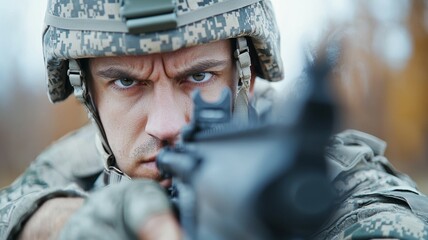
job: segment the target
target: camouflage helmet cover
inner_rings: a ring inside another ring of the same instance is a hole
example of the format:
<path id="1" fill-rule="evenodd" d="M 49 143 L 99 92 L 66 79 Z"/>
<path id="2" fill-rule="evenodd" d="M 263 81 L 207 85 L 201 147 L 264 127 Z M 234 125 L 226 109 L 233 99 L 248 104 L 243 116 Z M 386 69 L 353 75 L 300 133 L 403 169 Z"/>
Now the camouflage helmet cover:
<path id="1" fill-rule="evenodd" d="M 48 3 L 45 22 L 46 26 L 43 36 L 43 48 L 48 80 L 48 94 L 52 102 L 64 100 L 72 93 L 73 89 L 68 80 L 67 72 L 68 68 L 68 59 L 75 59 L 105 56 L 138 55 L 172 51 L 182 48 L 211 42 L 224 39 L 235 38 L 244 36 L 249 37 L 257 53 L 257 63 L 260 68 L 256 75 L 271 81 L 281 81 L 283 72 L 279 46 L 279 35 L 271 3 L 267 0 L 253 1 L 249 5 L 204 18 L 172 29 L 135 34 L 124 31 L 105 31 L 105 29 L 87 29 L 85 25 L 88 20 L 101 22 L 105 25 L 123 23 L 123 17 L 121 11 L 122 0 L 50 0 Z M 242 2 L 237 0 L 175 0 L 175 15 L 180 16 L 189 15 L 203 8 L 216 6 L 226 2 Z M 78 20 L 73 24 L 60 24 L 65 20 Z"/>

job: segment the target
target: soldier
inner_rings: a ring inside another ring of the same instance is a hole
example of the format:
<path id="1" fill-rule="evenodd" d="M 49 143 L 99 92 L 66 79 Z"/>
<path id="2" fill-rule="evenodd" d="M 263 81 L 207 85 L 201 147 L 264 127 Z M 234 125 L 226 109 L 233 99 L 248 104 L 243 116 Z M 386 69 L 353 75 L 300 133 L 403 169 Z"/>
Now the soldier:
<path id="1" fill-rule="evenodd" d="M 0 235 L 2 239 L 46 239 L 59 237 L 65 239 L 123 239 L 130 238 L 153 239 L 181 239 L 182 233 L 171 211 L 169 201 L 161 188 L 170 186 L 170 180 L 161 180 L 154 162 L 156 155 L 163 146 L 174 143 L 178 139 L 180 128 L 190 120 L 192 105 L 190 94 L 193 89 L 200 89 L 205 99 L 215 100 L 223 87 L 230 87 L 234 97 L 234 118 L 244 122 L 255 114 L 264 114 L 272 103 L 273 91 L 266 83 L 256 80 L 256 76 L 272 82 L 282 79 L 282 64 L 279 54 L 279 36 L 271 4 L 268 0 L 233 0 L 123 1 L 99 0 L 95 1 L 51 0 L 48 5 L 43 42 L 50 100 L 55 103 L 65 99 L 72 93 L 85 107 L 93 124 L 82 128 L 64 137 L 45 150 L 14 183 L 0 192 Z M 395 171 L 383 155 L 386 143 L 374 137 L 357 131 L 347 131 L 336 136 L 327 153 L 333 183 L 343 202 L 336 215 L 325 224 L 316 237 L 320 239 L 369 239 L 373 238 L 428 239 L 428 201 L 409 178 Z"/>

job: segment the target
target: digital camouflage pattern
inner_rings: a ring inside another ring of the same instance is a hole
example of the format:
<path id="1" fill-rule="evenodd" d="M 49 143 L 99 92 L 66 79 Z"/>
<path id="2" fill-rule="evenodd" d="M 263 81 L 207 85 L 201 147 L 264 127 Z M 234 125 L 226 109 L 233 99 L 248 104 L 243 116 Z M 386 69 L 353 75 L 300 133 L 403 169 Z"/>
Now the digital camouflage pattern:
<path id="1" fill-rule="evenodd" d="M 397 172 L 383 155 L 386 145 L 383 141 L 372 136 L 358 131 L 348 130 L 336 136 L 331 146 L 327 148 L 327 158 L 331 168 L 334 187 L 339 196 L 338 210 L 317 236 L 316 239 L 399 239 L 428 239 L 428 198 L 416 189 L 416 185 L 407 175 Z"/>
<path id="2" fill-rule="evenodd" d="M 340 235 L 339 239 L 367 239 L 367 237 L 380 239 L 388 237 L 390 239 L 428 239 L 428 232 L 427 224 L 413 215 L 404 210 L 402 212 L 398 211 L 392 212 L 385 210 L 385 212 L 379 213 L 363 221 L 355 223 L 342 234 Z"/>
<path id="3" fill-rule="evenodd" d="M 172 51 L 182 48 L 211 42 L 224 39 L 249 36 L 256 50 L 258 58 L 256 62 L 260 69 L 257 75 L 271 81 L 277 81 L 283 79 L 283 72 L 279 46 L 279 33 L 270 1 L 264 0 L 240 9 L 205 19 L 171 30 L 139 34 L 132 34 L 117 32 L 60 29 L 52 26 L 47 26 L 43 35 L 43 45 L 45 61 L 47 69 L 49 97 L 52 102 L 64 100 L 70 95 L 73 89 L 69 83 L 67 75 L 68 65 L 67 59 L 75 59 L 102 56 L 138 55 Z M 120 0 L 85 0 L 78 3 L 68 0 L 51 0 L 48 4 L 47 13 L 62 18 L 120 20 Z M 200 8 L 214 4 L 223 0 L 176 0 L 177 15 L 188 13 Z"/>

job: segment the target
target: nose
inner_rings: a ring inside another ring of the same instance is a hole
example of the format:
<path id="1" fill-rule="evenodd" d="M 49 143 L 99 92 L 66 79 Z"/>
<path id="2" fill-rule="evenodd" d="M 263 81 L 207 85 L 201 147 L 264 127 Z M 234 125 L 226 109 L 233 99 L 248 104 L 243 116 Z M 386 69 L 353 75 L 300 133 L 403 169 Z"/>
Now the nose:
<path id="1" fill-rule="evenodd" d="M 146 133 L 162 141 L 165 141 L 172 144 L 178 136 L 182 127 L 187 123 L 188 115 L 186 111 L 185 101 L 180 93 L 175 90 L 172 85 L 164 84 L 164 85 L 155 87 L 153 94 L 153 98 L 147 120 L 146 129 Z"/>

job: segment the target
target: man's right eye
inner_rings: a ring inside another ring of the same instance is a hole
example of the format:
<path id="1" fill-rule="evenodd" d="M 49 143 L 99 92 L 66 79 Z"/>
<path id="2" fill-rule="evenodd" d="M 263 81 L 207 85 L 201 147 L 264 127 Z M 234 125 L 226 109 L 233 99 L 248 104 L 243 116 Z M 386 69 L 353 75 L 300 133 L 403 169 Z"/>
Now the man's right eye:
<path id="1" fill-rule="evenodd" d="M 130 88 L 136 85 L 137 83 L 137 81 L 125 78 L 123 79 L 119 79 L 114 81 L 114 83 L 118 88 L 125 89 Z"/>

